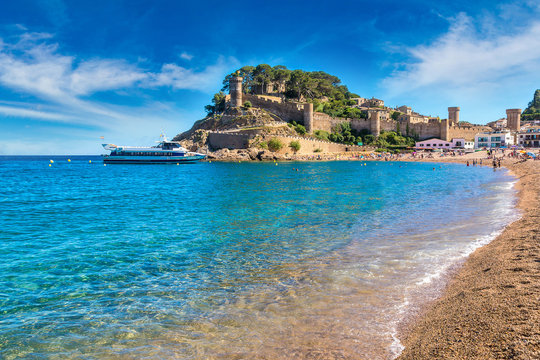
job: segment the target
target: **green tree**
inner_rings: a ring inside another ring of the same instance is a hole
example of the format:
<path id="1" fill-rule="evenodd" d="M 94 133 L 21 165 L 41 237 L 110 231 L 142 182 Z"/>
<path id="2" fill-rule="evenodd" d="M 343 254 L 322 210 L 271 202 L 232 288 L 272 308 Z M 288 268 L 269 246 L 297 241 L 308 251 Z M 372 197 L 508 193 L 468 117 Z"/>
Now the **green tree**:
<path id="1" fill-rule="evenodd" d="M 276 138 L 273 138 L 269 140 L 267 144 L 268 144 L 268 149 L 273 152 L 276 152 L 283 148 L 283 144 L 280 140 Z"/>
<path id="2" fill-rule="evenodd" d="M 304 125 L 298 124 L 294 127 L 294 128 L 296 132 L 300 134 L 301 135 L 305 135 L 307 131 Z"/>
<path id="3" fill-rule="evenodd" d="M 264 90 L 265 86 L 265 85 L 269 84 L 272 80 L 274 76 L 273 72 L 273 68 L 270 65 L 266 64 L 258 64 L 252 72 L 253 84 L 258 85 L 263 87 Z"/>
<path id="4" fill-rule="evenodd" d="M 285 86 L 286 82 L 289 80 L 291 71 L 286 68 L 286 67 L 282 65 L 278 65 L 273 68 L 273 70 L 272 75 L 273 73 L 272 81 L 280 86 Z"/>
<path id="5" fill-rule="evenodd" d="M 540 112 L 540 89 L 537 89 L 534 94 L 533 100 L 529 103 L 527 108 L 522 112 L 525 114 L 530 114 Z"/>
<path id="6" fill-rule="evenodd" d="M 375 139 L 375 136 L 370 134 L 368 134 L 364 136 L 365 145 L 366 144 L 370 144 L 374 143 Z"/>
<path id="7" fill-rule="evenodd" d="M 212 101 L 212 105 L 206 105 L 205 108 L 206 111 L 209 116 L 218 113 L 222 113 L 225 109 L 225 105 L 226 103 L 225 98 L 225 94 L 221 91 L 213 95 Z"/>
<path id="8" fill-rule="evenodd" d="M 247 93 L 251 92 L 251 89 L 253 85 L 253 72 L 256 68 L 252 66 L 245 66 L 226 76 L 223 82 L 223 86 L 221 91 L 226 92 L 229 90 L 229 83 L 230 79 L 234 76 L 239 76 L 243 77 L 243 93 Z"/>
<path id="9" fill-rule="evenodd" d="M 301 146 L 300 142 L 298 141 L 291 141 L 289 144 L 289 146 L 295 154 L 300 150 Z"/>
<path id="10" fill-rule="evenodd" d="M 328 141 L 329 139 L 329 135 L 330 135 L 327 131 L 321 130 L 315 130 L 314 132 L 314 136 L 319 139 Z"/>
<path id="11" fill-rule="evenodd" d="M 247 93 L 252 93 L 256 85 L 264 86 L 270 83 L 277 85 L 287 98 L 300 100 L 302 97 L 308 100 L 327 98 L 329 100 L 342 101 L 344 107 L 353 105 L 348 101 L 352 97 L 358 97 L 358 95 L 351 93 L 346 86 L 341 84 L 341 80 L 337 77 L 326 73 L 322 71 L 306 72 L 302 70 L 290 70 L 281 65 L 271 67 L 267 64 L 260 64 L 256 66 L 245 66 L 226 76 L 223 82 L 223 86 L 222 91 L 229 91 L 229 80 L 234 76 L 243 76 L 243 90 Z"/>
<path id="12" fill-rule="evenodd" d="M 523 112 L 523 120 L 529 120 L 540 119 L 540 89 L 537 89 L 534 94 L 533 101 L 529 102 L 528 106 Z"/>

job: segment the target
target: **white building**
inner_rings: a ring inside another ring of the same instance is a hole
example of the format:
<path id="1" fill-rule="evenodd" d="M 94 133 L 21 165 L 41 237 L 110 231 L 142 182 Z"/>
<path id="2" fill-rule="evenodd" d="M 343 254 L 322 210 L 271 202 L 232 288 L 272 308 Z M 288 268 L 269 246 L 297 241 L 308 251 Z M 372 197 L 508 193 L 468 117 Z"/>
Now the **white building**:
<path id="1" fill-rule="evenodd" d="M 505 129 L 507 126 L 507 120 L 506 118 L 502 118 L 495 121 L 488 123 L 487 126 L 489 126 L 498 131 Z"/>
<path id="2" fill-rule="evenodd" d="M 474 143 L 465 141 L 463 138 L 452 139 L 452 141 L 447 141 L 435 138 L 416 142 L 415 148 L 420 150 L 424 149 L 428 150 L 435 149 L 445 149 L 449 150 L 462 149 L 466 149 L 470 148 L 471 150 L 474 146 Z"/>
<path id="3" fill-rule="evenodd" d="M 488 132 L 480 133 L 475 136 L 475 149 L 486 148 L 495 148 L 506 147 L 514 145 L 514 136 L 508 131 L 495 131 L 493 132 Z"/>
<path id="4" fill-rule="evenodd" d="M 517 136 L 518 140 L 518 144 L 523 147 L 529 147 L 540 148 L 540 126 L 531 126 L 529 127 L 522 127 L 520 131 Z"/>

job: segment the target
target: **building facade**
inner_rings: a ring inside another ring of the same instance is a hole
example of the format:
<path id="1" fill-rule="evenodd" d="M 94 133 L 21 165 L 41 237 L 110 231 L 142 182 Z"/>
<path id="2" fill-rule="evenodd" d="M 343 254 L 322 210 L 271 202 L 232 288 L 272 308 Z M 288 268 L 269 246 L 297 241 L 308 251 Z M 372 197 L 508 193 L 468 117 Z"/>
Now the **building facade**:
<path id="1" fill-rule="evenodd" d="M 540 148 L 540 126 L 533 126 L 529 127 L 525 127 L 521 129 L 517 136 L 518 144 L 523 147 Z"/>
<path id="2" fill-rule="evenodd" d="M 474 147 L 474 143 L 461 138 L 455 138 L 450 141 L 446 141 L 441 139 L 434 138 L 432 139 L 416 142 L 415 148 L 420 150 L 425 149 L 423 150 L 442 149 L 450 150 L 463 149 L 471 149 Z"/>
<path id="3" fill-rule="evenodd" d="M 510 131 L 495 131 L 493 132 L 488 132 L 480 133 L 475 136 L 475 149 L 488 148 L 497 148 L 506 147 L 514 145 L 514 137 Z"/>

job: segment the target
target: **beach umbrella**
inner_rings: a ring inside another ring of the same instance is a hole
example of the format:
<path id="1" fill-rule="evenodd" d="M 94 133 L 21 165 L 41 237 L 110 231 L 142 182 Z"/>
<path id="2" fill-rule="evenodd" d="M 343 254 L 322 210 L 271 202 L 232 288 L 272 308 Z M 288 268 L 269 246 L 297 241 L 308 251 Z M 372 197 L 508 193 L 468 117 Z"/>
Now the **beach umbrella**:
<path id="1" fill-rule="evenodd" d="M 527 152 L 527 156 L 528 155 L 533 158 L 536 158 L 536 155 L 535 154 L 531 152 Z"/>

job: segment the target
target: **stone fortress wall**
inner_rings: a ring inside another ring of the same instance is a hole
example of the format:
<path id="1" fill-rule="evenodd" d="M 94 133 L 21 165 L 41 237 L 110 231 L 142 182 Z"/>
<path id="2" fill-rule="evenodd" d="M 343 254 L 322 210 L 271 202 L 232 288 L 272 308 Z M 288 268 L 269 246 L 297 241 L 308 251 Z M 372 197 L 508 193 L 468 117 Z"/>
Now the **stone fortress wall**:
<path id="1" fill-rule="evenodd" d="M 318 149 L 322 152 L 338 152 L 363 151 L 363 148 L 358 146 L 341 144 L 315 139 L 291 136 L 273 135 L 261 138 L 266 141 L 275 138 L 279 139 L 285 145 L 278 153 L 293 153 L 289 146 L 291 141 L 298 141 L 301 147 L 297 154 L 316 154 Z M 214 150 L 226 148 L 231 149 L 245 149 L 249 148 L 250 142 L 257 135 L 256 132 L 241 133 L 235 132 L 208 132 L 208 143 L 211 149 Z"/>
<path id="2" fill-rule="evenodd" d="M 224 148 L 233 149 L 245 149 L 249 147 L 249 142 L 253 137 L 253 135 L 249 134 L 230 133 L 210 132 L 208 134 L 208 142 L 209 146 L 213 149 L 220 149 Z"/>
<path id="3" fill-rule="evenodd" d="M 424 116 L 418 117 L 421 121 L 411 114 L 400 117 L 398 121 L 389 118 L 382 113 L 389 112 L 383 109 L 368 109 L 368 119 L 356 119 L 333 117 L 323 113 L 313 111 L 313 104 L 285 103 L 256 95 L 243 94 L 241 88 L 242 78 L 234 76 L 231 80 L 231 87 L 234 91 L 229 92 L 231 105 L 250 101 L 253 106 L 261 108 L 276 115 L 283 121 L 294 121 L 304 124 L 308 133 L 312 133 L 316 130 L 323 130 L 329 132 L 337 125 L 348 121 L 356 131 L 367 130 L 377 137 L 381 131 L 395 131 L 399 129 L 400 133 L 405 135 L 416 136 L 421 140 L 436 138 L 449 141 L 453 138 L 462 138 L 468 141 L 474 140 L 474 136 L 478 133 L 491 130 L 490 127 L 479 125 L 459 125 L 459 107 L 448 107 L 448 119 L 429 118 Z M 519 119 L 514 119 L 516 111 L 511 108 L 509 115 L 515 128 L 515 123 L 519 124 Z"/>
<path id="4" fill-rule="evenodd" d="M 476 134 L 488 131 L 493 131 L 493 129 L 489 127 L 480 125 L 474 125 L 470 126 L 466 125 L 454 125 L 449 127 L 448 132 L 448 142 L 453 138 L 462 138 L 468 141 L 474 141 L 475 136 Z"/>
<path id="5" fill-rule="evenodd" d="M 267 99 L 260 97 L 256 95 L 246 94 L 242 94 L 243 102 L 250 101 L 253 107 L 258 107 L 275 114 L 279 117 L 284 121 L 296 121 L 300 123 L 304 122 L 304 104 L 286 103 L 281 103 L 277 101 L 271 99 Z"/>

